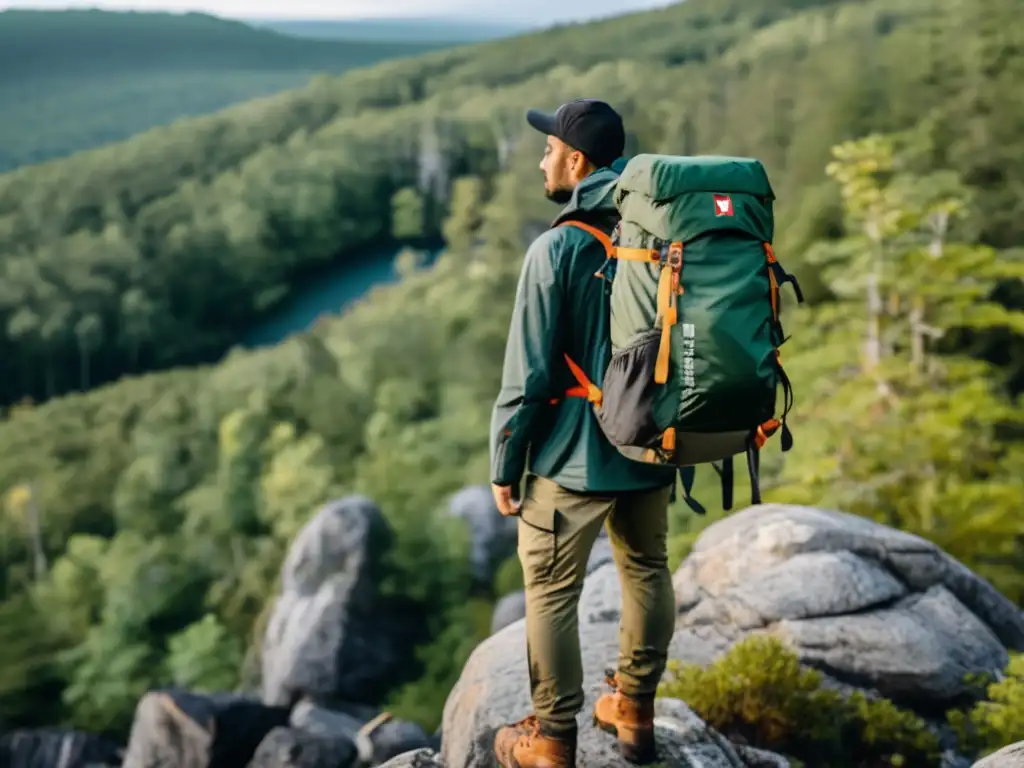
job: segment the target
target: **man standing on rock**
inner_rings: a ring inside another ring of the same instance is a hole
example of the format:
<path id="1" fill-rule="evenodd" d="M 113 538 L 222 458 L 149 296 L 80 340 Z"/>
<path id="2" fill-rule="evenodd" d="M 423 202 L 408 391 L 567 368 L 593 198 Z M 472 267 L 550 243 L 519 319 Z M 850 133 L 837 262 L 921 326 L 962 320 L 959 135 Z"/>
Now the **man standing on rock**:
<path id="1" fill-rule="evenodd" d="M 501 388 L 492 415 L 491 467 L 494 498 L 502 515 L 518 517 L 518 553 L 524 572 L 529 675 L 534 714 L 497 732 L 494 751 L 503 768 L 574 768 L 578 715 L 585 701 L 577 613 L 588 557 L 602 526 L 606 524 L 622 586 L 619 658 L 611 692 L 597 701 L 593 715 L 598 726 L 617 736 L 623 756 L 637 764 L 654 761 L 653 698 L 663 672 L 674 625 L 674 594 L 667 562 L 667 514 L 675 470 L 626 460 L 606 439 L 591 406 L 611 355 L 609 336 L 609 284 L 600 274 L 606 258 L 606 248 L 592 230 L 559 224 L 572 220 L 609 235 L 619 219 L 611 195 L 622 167 L 625 136 L 621 117 L 605 102 L 583 99 L 563 104 L 552 116 L 530 109 L 526 121 L 548 137 L 541 165 L 547 198 L 564 206 L 552 227 L 533 241 L 524 258 L 505 355 Z M 597 386 L 589 392 L 580 392 L 566 356 Z M 516 490 L 526 473 L 521 496 Z"/>

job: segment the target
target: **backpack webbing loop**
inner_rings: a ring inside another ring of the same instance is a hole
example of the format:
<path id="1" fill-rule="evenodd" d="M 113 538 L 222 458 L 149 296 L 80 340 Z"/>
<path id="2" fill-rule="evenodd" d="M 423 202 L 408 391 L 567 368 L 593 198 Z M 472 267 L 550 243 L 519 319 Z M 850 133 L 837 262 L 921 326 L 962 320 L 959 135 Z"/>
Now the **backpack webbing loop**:
<path id="1" fill-rule="evenodd" d="M 681 274 L 683 262 L 683 243 L 675 240 L 669 246 L 666 260 L 661 270 L 658 283 L 657 310 L 662 322 L 661 335 L 655 367 L 654 378 L 656 384 L 665 384 L 668 379 L 672 329 L 678 321 L 678 296 L 682 293 Z"/>

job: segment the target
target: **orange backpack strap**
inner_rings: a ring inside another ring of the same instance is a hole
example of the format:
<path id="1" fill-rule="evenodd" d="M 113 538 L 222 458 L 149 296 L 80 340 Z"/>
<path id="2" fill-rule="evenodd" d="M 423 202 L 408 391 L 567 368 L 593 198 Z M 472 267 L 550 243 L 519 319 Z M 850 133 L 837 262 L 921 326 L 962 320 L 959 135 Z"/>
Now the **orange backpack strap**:
<path id="1" fill-rule="evenodd" d="M 660 251 L 655 249 L 625 248 L 613 245 L 611 238 L 601 230 L 582 222 L 573 220 L 562 221 L 558 226 L 572 226 L 587 232 L 597 239 L 603 246 L 609 259 L 650 262 L 658 262 L 662 259 Z"/>
<path id="2" fill-rule="evenodd" d="M 567 220 L 560 223 L 558 226 L 572 226 L 580 229 L 590 234 L 601 243 L 605 250 L 607 258 L 611 259 L 616 258 L 616 248 L 607 234 L 594 226 L 575 220 Z"/>
<path id="3" fill-rule="evenodd" d="M 682 252 L 681 243 L 675 244 L 659 286 L 659 306 L 663 319 L 663 330 L 655 378 L 663 383 L 667 375 L 670 330 L 676 321 L 675 297 L 680 291 L 679 275 Z M 609 235 L 594 226 L 575 220 L 565 220 L 557 226 L 572 226 L 588 233 L 601 243 L 605 250 L 607 259 L 617 259 L 653 263 L 660 262 L 663 257 L 660 251 L 655 249 L 623 248 L 614 245 Z M 601 407 L 603 395 L 600 388 L 593 384 L 579 365 L 566 354 L 565 359 L 578 385 L 567 390 L 565 396 L 585 398 L 597 407 Z M 670 430 L 664 437 L 665 447 L 672 449 L 674 442 L 674 431 Z M 559 398 L 553 398 L 551 404 L 559 403 Z"/>
<path id="4" fill-rule="evenodd" d="M 568 354 L 564 354 L 564 358 L 578 385 L 567 389 L 565 393 L 565 397 L 577 397 L 585 399 L 595 406 L 600 407 L 603 397 L 601 389 L 592 383 L 584 371 Z M 572 226 L 587 232 L 602 244 L 609 259 L 616 258 L 616 249 L 608 235 L 596 227 L 579 221 L 567 220 L 557 226 Z M 560 398 L 554 398 L 549 402 L 553 405 L 560 402 Z"/>
<path id="5" fill-rule="evenodd" d="M 564 393 L 566 397 L 578 397 L 586 400 L 597 407 L 602 406 L 603 396 L 601 389 L 592 383 L 581 368 L 568 354 L 564 354 L 564 358 L 578 385 L 567 389 Z M 549 404 L 554 405 L 560 402 L 560 398 L 552 398 Z"/>

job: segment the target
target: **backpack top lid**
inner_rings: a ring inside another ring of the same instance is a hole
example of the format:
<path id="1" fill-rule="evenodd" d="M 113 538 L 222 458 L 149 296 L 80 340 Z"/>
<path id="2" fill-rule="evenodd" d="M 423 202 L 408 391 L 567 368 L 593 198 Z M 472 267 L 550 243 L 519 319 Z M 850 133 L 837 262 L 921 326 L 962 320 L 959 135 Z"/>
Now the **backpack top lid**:
<path id="1" fill-rule="evenodd" d="M 616 186 L 615 201 L 617 205 L 628 193 L 637 193 L 657 202 L 666 201 L 685 193 L 710 192 L 752 195 L 767 200 L 776 199 L 761 161 L 750 158 L 708 155 L 685 156 L 650 154 L 639 154 L 630 159 L 623 170 Z"/>

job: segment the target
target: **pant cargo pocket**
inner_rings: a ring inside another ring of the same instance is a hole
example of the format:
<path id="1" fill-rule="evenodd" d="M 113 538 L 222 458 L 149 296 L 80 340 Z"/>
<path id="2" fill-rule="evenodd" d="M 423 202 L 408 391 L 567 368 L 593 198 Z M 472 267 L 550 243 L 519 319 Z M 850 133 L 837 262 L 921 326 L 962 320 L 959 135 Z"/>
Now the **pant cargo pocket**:
<path id="1" fill-rule="evenodd" d="M 551 577 L 557 554 L 557 510 L 527 497 L 520 508 L 518 538 L 518 552 L 522 567 L 525 585 L 547 580 Z"/>

